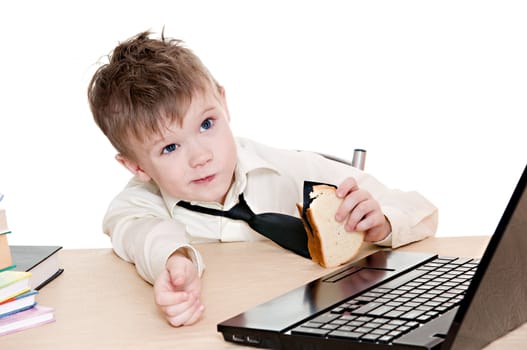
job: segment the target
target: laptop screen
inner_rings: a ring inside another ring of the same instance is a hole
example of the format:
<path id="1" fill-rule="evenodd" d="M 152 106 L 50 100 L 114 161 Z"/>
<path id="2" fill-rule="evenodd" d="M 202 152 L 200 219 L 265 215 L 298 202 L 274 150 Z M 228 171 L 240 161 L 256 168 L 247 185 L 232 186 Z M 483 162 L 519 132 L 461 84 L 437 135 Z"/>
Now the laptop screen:
<path id="1" fill-rule="evenodd" d="M 467 292 L 465 300 L 471 300 L 471 303 L 462 303 L 452 325 L 444 345 L 443 349 L 467 350 L 474 349 L 480 349 L 485 345 L 522 324 L 527 318 L 527 192 L 525 188 L 527 184 L 527 167 L 526 167 L 492 238 L 486 251 L 481 260 L 480 265 Z"/>

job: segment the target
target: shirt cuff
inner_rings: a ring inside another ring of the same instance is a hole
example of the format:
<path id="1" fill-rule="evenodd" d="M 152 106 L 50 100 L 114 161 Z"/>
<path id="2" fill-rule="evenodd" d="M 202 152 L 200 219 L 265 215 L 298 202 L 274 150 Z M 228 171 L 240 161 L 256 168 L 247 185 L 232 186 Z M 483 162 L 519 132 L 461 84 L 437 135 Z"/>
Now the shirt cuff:
<path id="1" fill-rule="evenodd" d="M 185 252 L 191 260 L 196 267 L 198 271 L 200 277 L 201 277 L 205 268 L 205 265 L 201 256 L 201 255 L 197 249 L 192 246 L 188 244 L 184 244 L 177 248 L 171 255 L 175 252 L 181 249 L 185 251 Z M 168 256 L 167 259 L 168 261 Z"/>
<path id="2" fill-rule="evenodd" d="M 384 239 L 377 241 L 373 242 L 374 244 L 387 247 L 391 247 L 392 245 L 392 233 L 389 233 Z"/>

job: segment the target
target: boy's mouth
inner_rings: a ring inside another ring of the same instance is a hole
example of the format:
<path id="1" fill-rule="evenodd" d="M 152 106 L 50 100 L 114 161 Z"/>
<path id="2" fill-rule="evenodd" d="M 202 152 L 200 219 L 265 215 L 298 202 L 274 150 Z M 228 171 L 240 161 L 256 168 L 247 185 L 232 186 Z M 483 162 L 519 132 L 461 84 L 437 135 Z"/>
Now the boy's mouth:
<path id="1" fill-rule="evenodd" d="M 208 176 L 191 181 L 196 184 L 203 184 L 207 183 L 212 182 L 213 179 L 214 181 L 215 175 L 210 175 Z"/>

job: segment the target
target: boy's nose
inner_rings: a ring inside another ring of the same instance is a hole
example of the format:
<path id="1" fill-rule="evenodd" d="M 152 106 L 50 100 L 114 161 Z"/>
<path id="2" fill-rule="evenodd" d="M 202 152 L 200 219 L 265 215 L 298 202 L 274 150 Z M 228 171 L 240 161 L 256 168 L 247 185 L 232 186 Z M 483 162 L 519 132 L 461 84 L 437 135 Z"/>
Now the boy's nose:
<path id="1" fill-rule="evenodd" d="M 211 148 L 205 147 L 205 146 L 198 143 L 194 143 L 192 146 L 192 150 L 189 158 L 190 166 L 193 167 L 197 167 L 202 166 L 208 163 L 212 158 L 212 153 L 210 149 Z"/>

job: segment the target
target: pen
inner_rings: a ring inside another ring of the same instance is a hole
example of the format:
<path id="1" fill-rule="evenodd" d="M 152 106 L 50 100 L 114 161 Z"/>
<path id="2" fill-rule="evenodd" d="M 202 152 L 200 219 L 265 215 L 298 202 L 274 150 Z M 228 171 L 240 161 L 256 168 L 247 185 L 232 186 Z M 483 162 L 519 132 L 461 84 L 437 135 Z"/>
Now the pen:
<path id="1" fill-rule="evenodd" d="M 1 202 L 4 196 L 1 192 L 0 194 L 0 200 Z"/>

